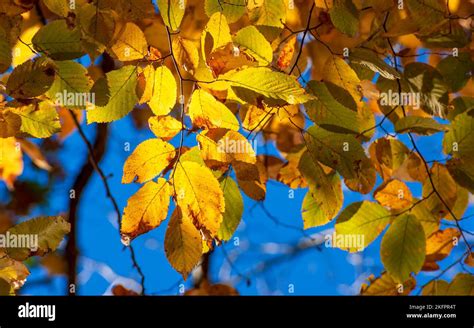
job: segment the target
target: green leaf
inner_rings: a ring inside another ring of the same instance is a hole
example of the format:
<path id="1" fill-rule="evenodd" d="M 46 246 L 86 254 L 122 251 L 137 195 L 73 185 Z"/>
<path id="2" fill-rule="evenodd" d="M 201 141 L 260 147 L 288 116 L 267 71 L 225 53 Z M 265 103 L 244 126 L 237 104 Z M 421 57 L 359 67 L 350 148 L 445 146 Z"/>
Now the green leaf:
<path id="1" fill-rule="evenodd" d="M 273 56 L 273 52 L 272 48 L 270 44 L 262 34 L 253 26 L 248 26 L 238 31 L 234 38 L 234 42 L 244 49 L 244 51 L 251 55 L 253 57 L 262 65 L 267 65 L 272 62 Z"/>
<path id="2" fill-rule="evenodd" d="M 336 220 L 335 229 L 336 236 L 342 240 L 353 241 L 363 237 L 363 245 L 356 245 L 350 243 L 346 244 L 339 248 L 353 252 L 362 251 L 361 247 L 365 248 L 376 239 L 389 223 L 391 218 L 390 212 L 378 203 L 367 201 L 356 202 L 349 205 L 345 208 Z"/>
<path id="3" fill-rule="evenodd" d="M 459 185 L 474 193 L 474 167 L 472 164 L 474 160 L 474 118 L 467 113 L 463 113 L 456 116 L 452 122 L 447 133 L 445 135 L 443 142 L 443 148 L 445 153 L 450 155 L 453 157 L 446 164 L 449 171 L 452 176 Z"/>
<path id="4" fill-rule="evenodd" d="M 409 83 L 412 92 L 418 93 L 420 96 L 420 107 L 429 114 L 441 117 L 445 117 L 447 113 L 447 107 L 449 100 L 447 86 L 443 79 L 442 75 L 434 68 L 429 65 L 418 62 L 407 64 L 404 71 L 404 77 Z"/>
<path id="5" fill-rule="evenodd" d="M 463 113 L 457 116 L 452 122 L 447 133 L 445 135 L 443 142 L 443 149 L 445 153 L 451 155 L 455 158 L 470 157 L 474 157 L 474 118 L 467 113 Z"/>
<path id="6" fill-rule="evenodd" d="M 369 68 L 372 71 L 378 73 L 383 77 L 391 80 L 396 79 L 401 77 L 399 73 L 396 70 L 381 59 L 380 59 L 376 53 L 367 49 L 357 48 L 352 50 L 349 57 L 350 63 L 354 64 Z"/>
<path id="7" fill-rule="evenodd" d="M 72 109 L 85 109 L 88 105 L 88 101 L 92 106 L 95 101 L 89 93 L 92 85 L 92 81 L 89 76 L 86 68 L 80 64 L 73 61 L 60 61 L 56 63 L 57 68 L 57 72 L 55 80 L 53 84 L 46 94 L 57 104 Z"/>
<path id="8" fill-rule="evenodd" d="M 425 180 L 422 191 L 423 198 L 427 198 L 424 202 L 427 207 L 436 218 L 443 218 L 454 219 L 451 214 L 451 210 L 453 212 L 457 219 L 461 218 L 468 205 L 468 191 L 458 185 L 449 172 L 446 166 L 438 163 L 434 163 L 430 171 L 434 187 L 440 195 L 434 194 L 428 198 L 429 195 L 433 193 L 433 188 L 430 179 Z"/>
<path id="9" fill-rule="evenodd" d="M 329 131 L 340 133 L 346 133 L 358 135 L 363 132 L 365 137 L 369 138 L 374 131 L 372 128 L 375 124 L 375 120 L 371 111 L 364 107 L 360 108 L 358 112 L 349 109 L 337 101 L 330 92 L 325 82 L 310 81 L 307 86 L 307 91 L 315 95 L 316 99 L 310 101 L 305 104 L 306 111 L 311 120 L 321 127 Z"/>
<path id="10" fill-rule="evenodd" d="M 218 233 L 218 237 L 220 240 L 227 241 L 232 237 L 236 230 L 241 220 L 244 206 L 243 199 L 237 184 L 233 179 L 228 176 L 221 181 L 220 186 L 223 192 L 225 201 L 225 211 L 223 214 L 223 220 L 219 228 Z"/>
<path id="11" fill-rule="evenodd" d="M 295 78 L 284 73 L 276 72 L 264 67 L 251 67 L 231 74 L 230 77 L 222 76 L 217 80 L 228 82 L 237 96 L 249 102 L 254 102 L 259 96 L 263 96 L 274 102 L 293 104 L 298 104 L 305 103 L 315 97 L 305 92 Z"/>
<path id="12" fill-rule="evenodd" d="M 70 30 L 65 20 L 55 20 L 42 27 L 35 35 L 32 40 L 33 45 L 36 50 L 45 54 L 49 57 L 55 60 L 67 60 L 79 58 L 85 54 L 82 48 L 81 41 L 81 33 L 79 29 Z"/>
<path id="13" fill-rule="evenodd" d="M 21 126 L 20 131 L 33 137 L 40 138 L 47 138 L 60 131 L 61 127 L 58 114 L 55 105 L 48 101 L 44 101 L 38 104 L 33 104 L 26 106 L 16 107 L 18 108 L 9 107 L 10 111 L 21 117 Z"/>
<path id="14" fill-rule="evenodd" d="M 359 29 L 359 14 L 357 9 L 352 2 L 352 0 L 334 0 L 334 4 L 329 12 L 331 20 L 335 27 L 340 31 L 350 36 L 355 36 Z"/>
<path id="15" fill-rule="evenodd" d="M 228 0 L 224 1 L 220 0 L 206 0 L 204 6 L 207 17 L 211 17 L 214 13 L 219 12 L 223 14 L 226 18 L 229 23 L 233 23 L 237 21 L 246 11 L 246 0 Z"/>
<path id="16" fill-rule="evenodd" d="M 136 66 L 125 66 L 117 70 L 112 71 L 106 74 L 108 90 L 110 95 L 108 102 L 105 106 L 98 106 L 94 109 L 87 111 L 87 119 L 88 123 L 98 122 L 99 123 L 109 122 L 120 119 L 130 112 L 138 101 L 138 98 L 135 91 L 137 82 Z"/>
<path id="17" fill-rule="evenodd" d="M 454 23 L 451 20 L 443 25 L 441 29 L 437 29 L 431 34 L 419 37 L 423 44 L 427 48 L 431 48 L 435 49 L 444 48 L 462 48 L 466 46 L 470 41 L 465 32 L 463 27 L 458 24 Z"/>
<path id="18" fill-rule="evenodd" d="M 25 260 L 31 256 L 42 256 L 47 253 L 55 251 L 63 239 L 66 234 L 70 232 L 70 224 L 65 219 L 60 216 L 56 216 L 52 217 L 40 217 L 20 223 L 9 229 L 8 231 L 11 236 L 15 235 L 18 239 L 23 238 L 26 236 L 33 237 L 32 241 L 37 237 L 37 245 L 33 241 L 32 244 L 32 248 L 24 247 L 11 247 L 6 249 L 9 256 L 14 259 L 21 261 Z"/>
<path id="19" fill-rule="evenodd" d="M 172 31 L 177 31 L 179 28 L 185 12 L 186 4 L 186 0 L 158 0 L 158 7 L 161 15 L 166 26 Z"/>
<path id="20" fill-rule="evenodd" d="M 362 97 L 360 81 L 355 71 L 348 65 L 344 59 L 343 59 L 334 55 L 328 58 L 324 65 L 323 74 L 323 80 L 326 82 L 330 82 L 340 88 L 335 88 L 337 91 L 330 89 L 336 99 L 350 109 L 356 109 L 356 101 L 358 102 Z M 352 105 L 347 103 L 347 101 L 342 101 L 339 95 L 341 94 L 348 93 L 352 96 L 353 100 L 351 101 Z"/>
<path id="21" fill-rule="evenodd" d="M 365 153 L 364 149 L 354 136 L 337 134 L 316 126 L 312 126 L 305 132 L 305 137 L 309 150 L 315 159 L 327 166 L 333 168 L 344 177 L 345 182 L 349 189 L 365 194 L 371 191 L 375 183 L 376 173 L 375 169 L 372 163 Z"/>
<path id="22" fill-rule="evenodd" d="M 312 158 L 310 152 L 305 152 L 300 160 L 298 168 L 304 177 L 309 186 L 309 190 L 305 197 L 302 207 L 302 215 L 305 229 L 324 225 L 331 221 L 337 214 L 342 207 L 343 197 L 341 181 L 337 173 L 334 172 L 326 174 L 320 164 Z"/>
<path id="23" fill-rule="evenodd" d="M 44 57 L 40 57 L 33 60 L 29 60 L 15 68 L 7 80 L 6 91 L 11 97 L 18 99 L 24 99 L 37 97 L 47 92 L 53 83 L 55 78 L 55 68 L 53 62 Z"/>
<path id="24" fill-rule="evenodd" d="M 421 224 L 425 233 L 427 239 L 430 235 L 439 230 L 440 224 L 440 220 L 437 216 L 433 215 L 425 202 L 420 202 L 420 199 L 413 198 L 413 202 L 416 203 L 417 201 L 417 205 L 410 209 L 407 213 L 412 214 L 417 217 L 418 220 Z M 436 197 L 435 195 L 431 197 Z"/>
<path id="25" fill-rule="evenodd" d="M 474 108 L 474 97 L 467 97 L 461 96 L 463 97 L 458 97 L 453 100 L 450 104 L 451 109 L 453 110 L 449 111 L 448 116 L 447 115 L 448 120 L 453 121 L 457 115 L 461 114 L 465 112 L 470 112 L 469 114 L 471 117 L 474 116 L 474 112 L 470 111 L 470 110 Z"/>
<path id="26" fill-rule="evenodd" d="M 443 23 L 445 14 L 445 8 L 441 5 L 439 1 L 435 0 L 406 0 L 406 5 L 409 12 L 410 17 L 418 27 L 419 29 L 418 33 L 422 35 L 429 33 L 433 31 Z"/>
<path id="27" fill-rule="evenodd" d="M 436 68 L 440 72 L 449 88 L 452 93 L 458 91 L 464 87 L 473 74 L 474 67 L 474 63 L 471 59 L 469 53 L 460 53 L 458 57 L 450 56 L 446 57 L 439 62 Z"/>
<path id="28" fill-rule="evenodd" d="M 420 271 L 423 265 L 425 257 L 426 244 L 425 233 L 422 226 L 418 220 L 414 215 L 406 214 L 396 218 L 387 231 L 382 240 L 381 247 L 381 260 L 388 272 L 396 282 L 401 283 L 409 279 L 412 272 L 416 274 Z"/>
<path id="29" fill-rule="evenodd" d="M 395 124 L 395 131 L 398 133 L 408 133 L 413 132 L 422 135 L 430 135 L 439 132 L 445 131 L 448 127 L 446 125 L 438 123 L 434 119 L 427 117 L 410 116 L 406 116 L 398 120 Z"/>

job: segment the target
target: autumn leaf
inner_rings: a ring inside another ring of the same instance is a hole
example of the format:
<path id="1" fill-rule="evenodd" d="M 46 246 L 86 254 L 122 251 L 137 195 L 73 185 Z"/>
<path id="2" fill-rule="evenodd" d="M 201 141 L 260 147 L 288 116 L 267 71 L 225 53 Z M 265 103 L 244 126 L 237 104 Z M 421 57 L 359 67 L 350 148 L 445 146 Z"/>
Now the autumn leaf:
<path id="1" fill-rule="evenodd" d="M 225 211 L 225 200 L 224 195 L 217 180 L 209 169 L 193 162 L 178 162 L 174 174 L 172 182 L 174 186 L 176 201 L 182 212 L 182 216 L 195 222 L 199 228 L 205 228 L 212 236 L 216 236 L 218 232 L 223 219 L 223 214 Z"/>
<path id="2" fill-rule="evenodd" d="M 374 191 L 374 197 L 381 205 L 395 209 L 400 210 L 409 207 L 412 203 L 412 195 L 410 190 L 406 184 L 399 180 L 388 180 Z"/>
<path id="3" fill-rule="evenodd" d="M 202 252 L 202 248 L 201 235 L 198 229 L 193 225 L 191 217 L 183 216 L 179 207 L 177 207 L 173 213 L 167 228 L 164 242 L 166 255 L 168 260 L 175 269 L 182 274 L 183 278 L 186 279 L 189 274 L 199 262 Z"/>
<path id="4" fill-rule="evenodd" d="M 360 251 L 374 241 L 386 227 L 389 224 L 391 217 L 388 211 L 380 205 L 376 203 L 367 201 L 352 203 L 344 209 L 338 217 L 335 226 L 336 235 L 348 236 L 351 238 L 359 236 L 363 236 L 363 244 L 358 247 L 355 245 L 349 245 L 343 248 L 353 252 Z"/>
<path id="5" fill-rule="evenodd" d="M 411 273 L 418 273 L 423 265 L 425 258 L 425 246 L 426 248 L 425 234 L 422 226 L 415 216 L 407 214 L 408 215 L 402 215 L 396 218 L 387 231 L 382 240 L 381 247 L 381 256 L 382 262 L 390 275 L 397 283 L 401 283 L 409 279 Z"/>
<path id="6" fill-rule="evenodd" d="M 16 179 L 23 171 L 23 158 L 22 153 L 20 147 L 15 138 L 0 138 L 0 179 L 4 181 L 11 190 L 13 188 L 13 184 Z"/>
<path id="7" fill-rule="evenodd" d="M 121 235 L 126 237 L 132 239 L 159 226 L 162 221 L 166 219 L 171 193 L 171 187 L 165 179 L 159 178 L 157 182 L 151 181 L 147 182 L 136 194 L 129 198 L 127 205 L 124 210 L 122 221 Z"/>
<path id="8" fill-rule="evenodd" d="M 12 235 L 37 235 L 37 244 L 31 248 L 23 247 L 14 248 L 10 247 L 6 249 L 7 253 L 11 258 L 22 261 L 31 256 L 37 255 L 41 256 L 50 252 L 55 251 L 66 234 L 70 232 L 70 225 L 62 216 L 58 216 L 54 217 L 39 217 L 21 223 L 9 229 L 8 232 Z"/>
<path id="9" fill-rule="evenodd" d="M 210 94 L 203 90 L 199 89 L 194 91 L 191 98 L 191 102 L 189 106 L 189 115 L 194 124 L 199 127 L 208 129 L 215 128 L 225 128 L 237 131 L 239 127 L 239 124 L 234 114 L 223 104 L 216 99 Z"/>
<path id="10" fill-rule="evenodd" d="M 147 140 L 138 145 L 131 155 L 129 156 L 124 165 L 123 172 L 122 183 L 130 183 L 135 181 L 141 183 L 149 181 L 161 173 L 168 165 L 175 155 L 175 148 L 170 144 L 160 139 L 155 138 Z"/>

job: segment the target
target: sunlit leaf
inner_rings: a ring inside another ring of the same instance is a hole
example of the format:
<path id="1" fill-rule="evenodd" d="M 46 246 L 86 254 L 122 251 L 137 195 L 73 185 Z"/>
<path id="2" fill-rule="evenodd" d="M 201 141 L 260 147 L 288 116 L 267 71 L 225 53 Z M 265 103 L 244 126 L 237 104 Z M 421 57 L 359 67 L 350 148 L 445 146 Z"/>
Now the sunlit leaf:
<path id="1" fill-rule="evenodd" d="M 19 260 L 24 260 L 31 256 L 38 255 L 42 256 L 47 253 L 55 251 L 63 239 L 66 234 L 70 232 L 70 225 L 62 216 L 57 216 L 53 217 L 40 217 L 23 222 L 9 229 L 8 232 L 12 235 L 17 235 L 17 239 L 21 235 L 37 236 L 37 244 L 31 248 L 25 247 L 10 247 L 6 249 L 9 256 L 14 259 Z"/>
<path id="2" fill-rule="evenodd" d="M 127 236 L 130 240 L 159 226 L 162 221 L 166 219 L 171 193 L 171 188 L 165 179 L 160 178 L 156 182 L 152 181 L 148 182 L 129 199 L 123 215 L 122 222 L 121 234 Z"/>
<path id="3" fill-rule="evenodd" d="M 350 243 L 339 248 L 353 252 L 361 251 L 376 239 L 389 223 L 391 219 L 390 213 L 382 206 L 376 203 L 367 201 L 356 202 L 347 206 L 338 217 L 335 226 L 336 234 L 345 240 L 357 241 L 358 239 L 363 238 L 361 246 L 356 243 Z"/>
<path id="4" fill-rule="evenodd" d="M 162 172 L 168 165 L 175 155 L 175 150 L 172 145 L 160 139 L 155 138 L 147 140 L 139 144 L 133 152 L 127 159 L 124 165 L 123 172 L 122 183 L 130 183 L 134 181 L 141 183 L 146 182 L 154 178 Z"/>

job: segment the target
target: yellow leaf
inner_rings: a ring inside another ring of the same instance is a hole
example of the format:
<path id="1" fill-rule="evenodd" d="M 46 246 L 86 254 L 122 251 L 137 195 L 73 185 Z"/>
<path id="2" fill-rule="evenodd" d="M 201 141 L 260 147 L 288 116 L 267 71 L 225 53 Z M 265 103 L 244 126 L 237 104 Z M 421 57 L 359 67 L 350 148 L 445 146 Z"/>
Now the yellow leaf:
<path id="1" fill-rule="evenodd" d="M 22 154 L 19 146 L 15 138 L 0 138 L 0 180 L 3 180 L 10 189 L 13 189 L 13 184 L 16 179 L 23 171 L 23 163 Z"/>
<path id="2" fill-rule="evenodd" d="M 170 31 L 175 31 L 179 29 L 182 20 L 185 12 L 186 0 L 158 0 L 158 5 L 160 13 L 166 26 L 172 30 Z"/>
<path id="3" fill-rule="evenodd" d="M 44 101 L 38 104 L 34 103 L 27 106 L 23 106 L 16 108 L 11 107 L 10 110 L 21 118 L 22 123 L 20 131 L 37 138 L 46 138 L 51 136 L 60 131 L 61 127 L 56 107 L 52 102 Z"/>
<path id="4" fill-rule="evenodd" d="M 266 125 L 270 122 L 271 118 L 276 114 L 276 108 L 273 108 L 265 106 L 244 105 L 239 112 L 241 117 L 242 123 L 243 128 L 249 131 L 260 131 L 264 129 Z"/>
<path id="5" fill-rule="evenodd" d="M 225 167 L 234 162 L 242 162 L 252 164 L 256 164 L 256 154 L 250 142 L 242 135 L 236 131 L 219 129 L 210 130 L 204 131 L 198 135 L 197 140 L 201 150 L 201 155 L 208 166 L 214 169 Z"/>
<path id="6" fill-rule="evenodd" d="M 189 115 L 192 121 L 197 127 L 206 129 L 219 128 L 225 128 L 237 131 L 240 126 L 238 121 L 234 114 L 222 103 L 217 100 L 210 94 L 200 89 L 196 89 L 192 95 L 189 107 Z"/>
<path id="7" fill-rule="evenodd" d="M 154 116 L 150 117 L 148 121 L 150 129 L 157 137 L 161 138 L 166 141 L 170 140 L 176 136 L 182 129 L 182 123 L 173 117 L 171 116 Z"/>
<path id="8" fill-rule="evenodd" d="M 198 68 L 199 64 L 199 53 L 196 45 L 191 41 L 178 36 L 173 39 L 172 47 L 174 56 L 178 64 L 182 67 L 187 71 L 194 71 Z"/>
<path id="9" fill-rule="evenodd" d="M 427 239 L 426 246 L 426 255 L 425 262 L 432 262 L 441 260 L 447 257 L 450 253 L 452 249 L 457 243 L 461 234 L 458 229 L 452 228 L 446 228 L 448 229 L 438 231 L 434 233 Z"/>
<path id="10" fill-rule="evenodd" d="M 125 163 L 123 172 L 122 183 L 132 183 L 137 177 L 136 182 L 143 183 L 152 179 L 161 173 L 169 164 L 175 155 L 175 150 L 172 145 L 160 139 L 150 139 L 139 144 L 132 154 L 128 158 Z"/>
<path id="11" fill-rule="evenodd" d="M 232 42 L 230 31 L 227 21 L 224 15 L 219 12 L 215 12 L 210 18 L 202 34 L 201 39 L 201 49 L 203 58 L 207 58 L 206 54 L 210 54 L 215 50 L 228 44 Z M 209 41 L 209 36 L 212 40 L 212 42 Z"/>
<path id="12" fill-rule="evenodd" d="M 247 6 L 249 10 L 249 16 L 252 22 L 256 25 L 261 25 L 282 28 L 286 18 L 287 10 L 287 6 L 284 1 L 266 0 L 254 0 L 247 2 Z"/>
<path id="13" fill-rule="evenodd" d="M 147 102 L 155 115 L 167 115 L 175 105 L 177 96 L 177 86 L 176 81 L 171 71 L 165 66 L 158 67 L 155 71 L 151 65 L 145 68 L 144 75 L 146 81 L 146 85 L 141 102 Z"/>
<path id="14" fill-rule="evenodd" d="M 30 273 L 27 267 L 21 262 L 10 258 L 0 250 L 0 279 L 7 281 L 11 285 L 17 286 L 17 288 L 23 285 L 23 284 Z"/>
<path id="15" fill-rule="evenodd" d="M 360 81 L 357 75 L 353 69 L 341 58 L 336 56 L 330 56 L 326 62 L 323 72 L 323 78 L 325 82 L 330 82 L 343 89 L 349 92 L 356 102 L 358 102 L 361 100 L 362 96 L 360 85 Z"/>
<path id="16" fill-rule="evenodd" d="M 163 220 L 165 220 L 167 215 L 171 194 L 171 190 L 170 186 L 165 179 L 160 178 L 156 182 L 152 181 L 148 182 L 133 195 L 128 201 L 127 205 L 124 210 L 121 233 L 122 235 L 132 239 L 153 229 L 159 226 Z"/>
<path id="17" fill-rule="evenodd" d="M 223 218 L 223 214 L 225 210 L 225 202 L 223 194 L 218 181 L 209 169 L 194 162 L 178 162 L 177 166 L 174 172 L 173 184 L 175 188 L 177 204 L 181 208 L 183 216 L 192 220 L 200 229 L 204 228 L 209 232 L 211 236 L 216 236 Z"/>
<path id="18" fill-rule="evenodd" d="M 272 62 L 273 52 L 271 45 L 259 31 L 256 27 L 252 26 L 248 26 L 238 31 L 234 38 L 234 42 L 236 43 L 254 58 L 262 65 L 267 65 Z"/>
<path id="19" fill-rule="evenodd" d="M 111 47 L 112 53 L 121 61 L 131 61 L 141 59 L 147 54 L 148 45 L 143 32 L 138 26 L 133 23 L 128 22 L 123 29 L 117 40 L 115 42 Z"/>
<path id="20" fill-rule="evenodd" d="M 167 258 L 170 263 L 177 271 L 181 273 L 184 279 L 185 279 L 198 263 L 202 254 L 202 240 L 200 232 L 193 224 L 190 217 L 182 216 L 179 206 L 176 208 L 172 215 L 166 231 L 164 245 Z"/>
<path id="21" fill-rule="evenodd" d="M 374 191 L 374 197 L 381 205 L 395 209 L 403 209 L 411 206 L 412 202 L 412 195 L 410 190 L 406 184 L 401 181 L 397 180 L 388 180 Z"/>
<path id="22" fill-rule="evenodd" d="M 13 48 L 13 53 L 12 66 L 16 67 L 22 64 L 33 57 L 36 54 L 31 50 L 33 50 L 30 45 L 32 39 L 36 34 L 43 24 L 38 20 L 34 25 L 28 26 L 23 27 L 20 37 L 24 43 L 18 41 Z"/>
<path id="23" fill-rule="evenodd" d="M 391 276 L 385 272 L 379 277 L 373 279 L 373 276 L 368 278 L 369 284 L 362 284 L 360 292 L 361 295 L 383 295 L 387 296 L 408 295 L 416 286 L 416 280 L 412 277 L 411 277 L 401 285 L 395 282 Z"/>

